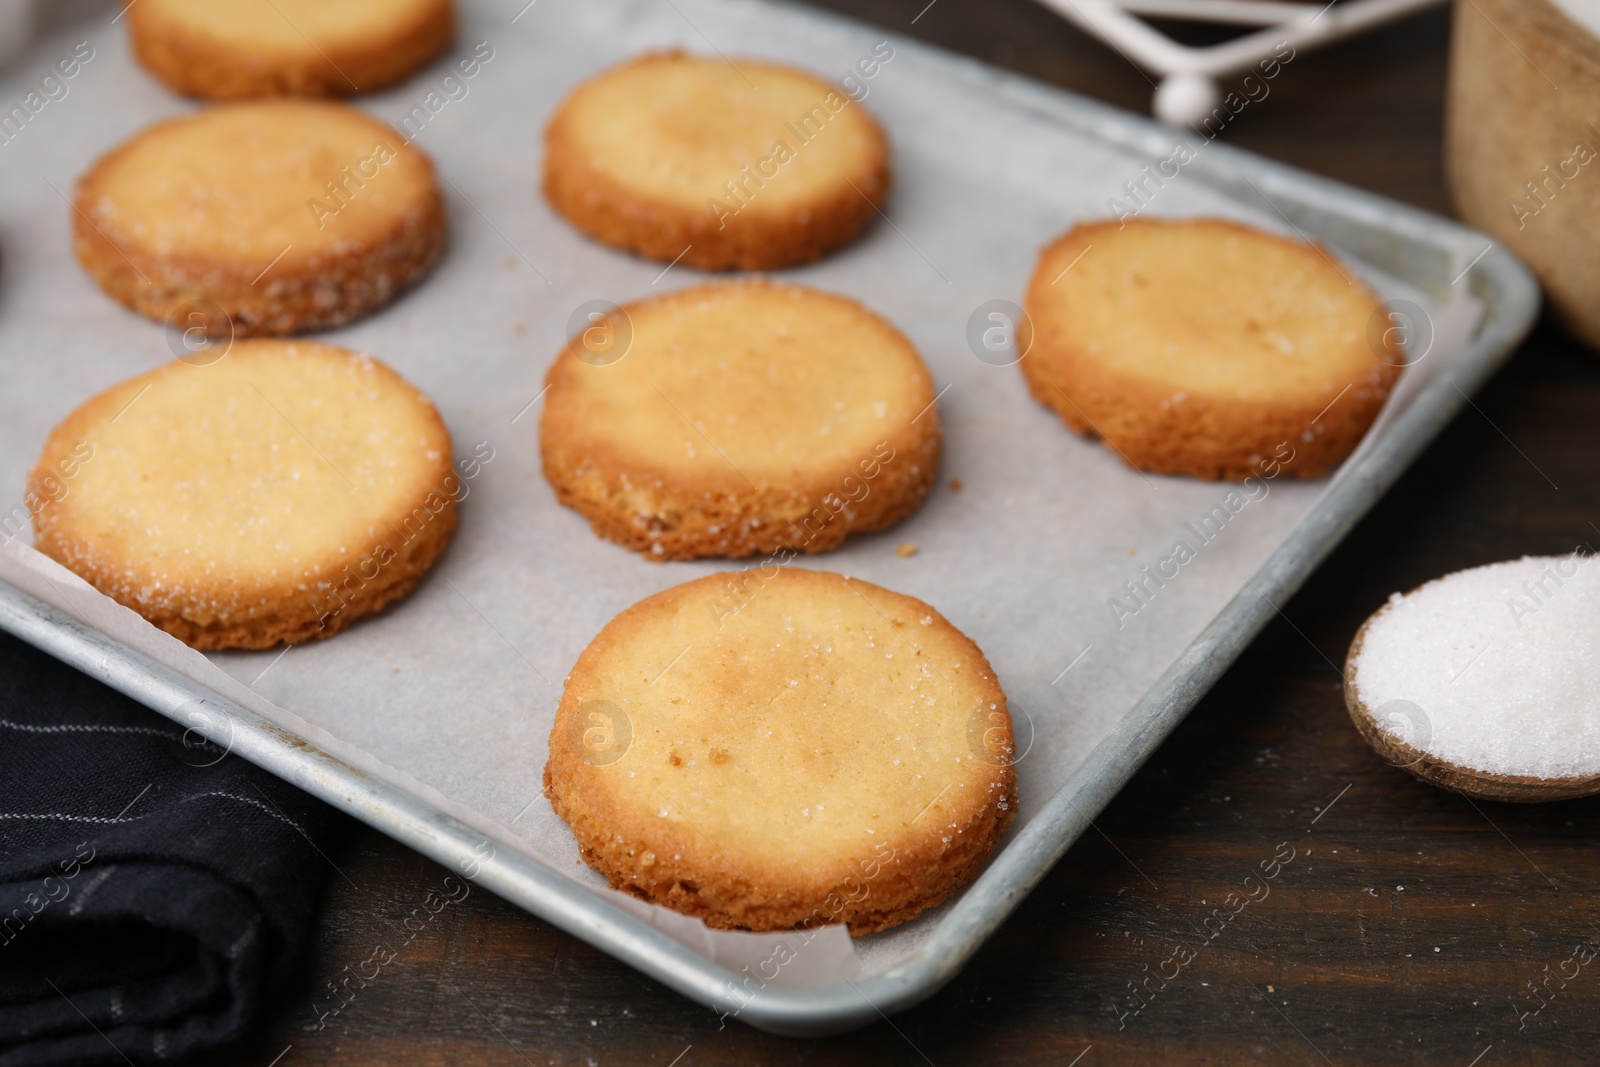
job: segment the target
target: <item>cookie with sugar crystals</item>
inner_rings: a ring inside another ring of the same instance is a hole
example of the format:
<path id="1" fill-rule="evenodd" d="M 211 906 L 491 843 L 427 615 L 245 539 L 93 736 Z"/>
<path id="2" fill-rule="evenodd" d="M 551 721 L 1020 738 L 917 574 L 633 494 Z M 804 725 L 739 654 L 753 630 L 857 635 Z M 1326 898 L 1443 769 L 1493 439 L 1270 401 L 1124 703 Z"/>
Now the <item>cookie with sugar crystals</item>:
<path id="1" fill-rule="evenodd" d="M 84 403 L 53 430 L 29 479 L 30 494 L 43 503 L 34 518 L 34 546 L 158 627 L 199 649 L 263 648 L 330 636 L 408 593 L 451 541 L 462 484 L 452 469 L 450 435 L 430 400 L 391 369 L 369 356 L 314 341 L 242 340 L 207 364 L 220 347 L 123 382 Z"/>
<path id="2" fill-rule="evenodd" d="M 580 230 L 607 244 L 650 258 L 707 269 L 771 270 L 816 259 L 854 238 L 885 200 L 891 181 L 886 134 L 865 108 L 839 88 L 803 71 L 767 63 L 672 53 L 647 54 L 601 74 L 576 88 L 558 108 L 545 133 L 544 193 L 550 204 Z"/>
<path id="3" fill-rule="evenodd" d="M 1044 250 L 1025 297 L 1033 343 L 1019 364 L 1033 395 L 1079 433 L 1101 438 L 1133 467 L 1154 472 L 1233 480 L 1284 473 L 1301 478 L 1320 478 L 1354 450 L 1382 407 L 1403 362 L 1392 331 L 1372 331 L 1380 300 L 1362 281 L 1320 247 L 1220 219 L 1136 219 L 1079 224 Z"/>
<path id="4" fill-rule="evenodd" d="M 382 89 L 408 77 L 449 45 L 455 34 L 454 0 L 137 0 L 125 7 L 133 50 L 139 61 L 173 90 L 192 97 L 220 99 L 272 96 L 333 97 Z"/>
<path id="5" fill-rule="evenodd" d="M 432 162 L 383 123 L 348 105 L 322 101 L 270 100 L 220 105 L 149 127 L 98 160 L 78 183 L 73 210 L 73 247 L 80 262 L 111 296 L 148 317 L 218 337 L 290 333 L 341 326 L 382 306 L 432 268 L 444 249 L 448 227 Z"/>
<path id="6" fill-rule="evenodd" d="M 845 923 L 857 936 L 897 925 L 936 905 L 976 877 L 1017 812 L 1014 744 L 1006 698 L 979 648 L 933 609 L 917 599 L 836 574 L 773 566 L 701 577 L 649 597 L 614 618 L 583 652 L 567 678 L 551 735 L 543 786 L 557 814 L 570 825 L 584 857 L 619 890 L 700 918 L 714 928 L 762 931 Z"/>
<path id="7" fill-rule="evenodd" d="M 913 346 L 895 327 L 850 299 L 794 285 L 749 280 L 697 286 L 596 314 L 597 322 L 574 336 L 549 370 L 540 435 L 544 472 L 561 502 L 583 513 L 597 534 L 658 560 L 744 556 L 775 551 L 816 552 L 834 547 L 850 534 L 891 525 L 916 509 L 935 479 L 942 437 L 931 377 Z"/>

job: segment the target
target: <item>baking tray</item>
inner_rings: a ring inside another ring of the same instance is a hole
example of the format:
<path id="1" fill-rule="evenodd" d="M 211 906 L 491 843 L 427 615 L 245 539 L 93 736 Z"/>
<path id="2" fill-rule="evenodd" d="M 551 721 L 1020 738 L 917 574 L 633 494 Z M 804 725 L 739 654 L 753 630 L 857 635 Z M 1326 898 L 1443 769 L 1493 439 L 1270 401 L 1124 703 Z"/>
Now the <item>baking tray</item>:
<path id="1" fill-rule="evenodd" d="M 1386 296 L 1412 297 L 1432 350 L 1409 372 L 1363 448 L 1327 484 L 1273 489 L 1295 519 L 1228 588 L 1228 597 L 1188 629 L 1178 650 L 1126 708 L 1069 708 L 1079 719 L 1110 716 L 1060 781 L 1042 781 L 1037 770 L 1047 753 L 1018 765 L 1034 798 L 980 879 L 944 907 L 918 921 L 910 949 L 854 977 L 810 984 L 752 984 L 730 946 L 740 934 L 706 937 L 532 855 L 516 835 L 489 831 L 437 789 L 383 772 L 325 732 L 293 728 L 237 696 L 238 690 L 198 683 L 149 635 L 117 628 L 125 624 L 64 581 L 11 571 L 15 584 L 0 583 L 0 625 L 727 1017 L 787 1035 L 836 1034 L 921 1001 L 952 978 L 1343 536 L 1507 356 L 1537 314 L 1538 290 L 1526 270 L 1505 249 L 1452 222 L 1224 146 L 1200 132 L 1178 135 L 1149 121 L 878 30 L 802 8 L 729 0 L 676 0 L 668 6 L 616 1 L 581 5 L 464 3 L 461 54 L 476 40 L 493 41 L 506 57 L 470 89 L 491 101 L 480 115 L 516 106 L 525 116 L 517 134 L 531 142 L 571 77 L 510 99 L 490 78 L 517 62 L 549 62 L 587 48 L 585 61 L 593 70 L 651 45 L 772 56 L 827 72 L 887 37 L 896 58 L 870 84 L 868 103 L 888 125 L 901 157 L 899 189 L 882 224 L 837 258 L 856 281 L 851 293 L 905 323 L 940 377 L 960 339 L 968 307 L 943 308 L 951 300 L 930 274 L 915 301 L 896 290 L 897 278 L 915 269 L 944 275 L 924 251 L 936 236 L 915 169 L 984 150 L 1009 153 L 1017 170 L 1060 167 L 1063 183 L 1092 183 L 1095 196 L 1081 195 L 1021 239 L 1016 233 L 987 234 L 973 219 L 948 219 L 980 264 L 996 240 L 1026 246 L 988 296 L 1017 298 L 1024 276 L 1016 265 L 1075 218 L 1101 214 L 1120 181 L 1172 157 L 1179 142 L 1194 153 L 1151 214 L 1183 213 L 1194 205 L 1321 241 L 1347 268 L 1365 274 Z M 64 206 L 54 231 L 29 247 L 34 231 L 13 218 L 0 237 L 9 241 L 4 288 L 25 290 L 17 273 L 32 252 L 86 304 L 30 326 L 26 339 L 70 347 L 74 331 L 159 329 L 122 314 L 87 286 L 48 238 L 65 248 Z M 473 175 L 492 174 L 491 160 L 456 166 L 448 140 L 423 146 L 436 153 L 461 247 L 522 257 L 527 236 L 498 212 Z M 128 127 L 155 96 L 113 27 L 86 30 L 97 58 L 87 67 L 77 98 L 51 102 L 50 108 L 122 108 Z M 80 385 L 71 396 L 23 397 L 24 353 L 9 336 L 3 349 L 9 396 L 0 415 L 20 425 L 11 435 L 0 425 L 6 493 L 18 493 L 30 451 L 45 434 L 31 423 L 42 417 L 31 408 L 63 409 L 92 391 Z M 428 307 L 432 281 L 347 334 L 388 359 Z M 1129 489 L 1157 483 L 1124 469 L 1099 446 L 1072 437 L 1042 408 L 1026 416 L 1050 427 L 1050 447 L 1068 450 L 1086 474 Z M 932 502 L 904 529 L 804 564 L 855 572 L 865 553 L 893 554 L 893 539 L 914 534 L 930 539 L 951 508 Z M 961 140 L 929 136 L 907 118 L 921 94 L 970 111 Z M 43 151 L 66 182 L 109 142 L 88 153 L 36 140 L 0 146 L 0 152 Z M 385 96 L 359 101 L 382 114 L 406 114 L 406 107 L 449 69 L 440 64 Z M 582 271 L 627 258 L 579 244 L 549 270 L 556 290 Z M 382 617 L 389 621 L 364 624 L 370 639 L 405 614 L 429 611 L 426 598 L 439 593 L 437 581 Z M 1013 701 L 1046 751 L 1062 721 Z M 47 41 L 14 71 L 44 70 L 79 34 Z M 1069 649 L 1039 680 L 1024 679 L 1018 689 L 1047 690 L 1072 670 Z M 986 552 L 967 562 L 981 572 L 1012 572 L 1027 561 Z M 627 261 L 637 293 L 653 291 L 659 266 Z M 994 129 L 1028 128 L 1030 144 L 979 145 Z M 973 606 L 927 597 L 960 624 L 985 616 Z M 534 383 L 560 342 L 550 339 L 533 346 L 536 361 L 525 381 Z M 657 588 L 703 572 L 650 566 Z M 0 544 L 0 564 L 16 565 L 29 552 L 12 539 Z M 960 438 L 962 393 L 942 403 L 954 408 L 946 429 Z M 533 168 L 524 171 L 525 213 L 537 211 Z M 0 289 L 0 324 L 8 314 L 28 316 Z M 327 646 L 358 648 L 361 626 Z M 946 465 L 960 470 L 962 440 L 952 440 Z M 992 636 L 982 641 L 992 660 L 1007 650 Z M 1048 188 L 1050 174 L 1036 175 L 1028 193 Z M 591 555 L 621 570 L 633 565 L 616 557 Z M 1016 528 L 1017 515 L 999 515 L 995 521 Z M 800 281 L 814 280 L 809 270 L 793 272 Z"/>

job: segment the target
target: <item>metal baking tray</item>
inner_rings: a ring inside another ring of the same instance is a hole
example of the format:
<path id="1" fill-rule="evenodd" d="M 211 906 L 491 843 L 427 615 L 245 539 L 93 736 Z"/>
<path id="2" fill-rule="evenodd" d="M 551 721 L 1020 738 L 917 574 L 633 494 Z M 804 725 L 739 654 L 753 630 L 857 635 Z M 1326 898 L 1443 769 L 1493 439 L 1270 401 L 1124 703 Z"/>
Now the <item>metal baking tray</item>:
<path id="1" fill-rule="evenodd" d="M 1501 246 L 1453 222 L 1245 153 L 1194 132 L 1180 135 L 1137 116 L 868 27 L 806 9 L 744 0 L 680 0 L 681 41 L 694 50 L 721 39 L 731 23 L 767 27 L 775 53 L 801 28 L 851 41 L 890 40 L 901 63 L 945 80 L 979 111 L 1045 123 L 1065 145 L 1096 145 L 1136 162 L 1168 160 L 1181 140 L 1193 151 L 1182 178 L 1241 206 L 1443 302 L 1452 291 L 1469 293 L 1480 311 L 1439 373 L 1357 453 L 1256 570 L 1021 828 L 1010 835 L 977 882 L 927 922 L 937 923 L 904 958 L 868 977 L 814 986 L 748 988 L 736 972 L 567 876 L 447 814 L 422 791 L 408 790 L 364 772 L 255 712 L 10 585 L 0 583 L 0 626 L 306 790 L 704 1005 L 763 1029 L 796 1036 L 840 1033 L 917 1003 L 949 981 L 1058 860 L 1300 584 L 1505 359 L 1538 312 L 1538 291 L 1528 272 Z M 502 33 L 526 15 L 467 3 L 463 41 L 491 22 Z M 643 8 L 620 1 L 588 6 L 577 23 L 601 8 L 624 20 Z M 520 103 L 536 124 L 555 99 Z M 870 241 L 898 241 L 892 219 Z M 100 36 L 99 48 L 121 48 L 119 40 Z M 970 151 L 959 142 L 944 151 Z"/>

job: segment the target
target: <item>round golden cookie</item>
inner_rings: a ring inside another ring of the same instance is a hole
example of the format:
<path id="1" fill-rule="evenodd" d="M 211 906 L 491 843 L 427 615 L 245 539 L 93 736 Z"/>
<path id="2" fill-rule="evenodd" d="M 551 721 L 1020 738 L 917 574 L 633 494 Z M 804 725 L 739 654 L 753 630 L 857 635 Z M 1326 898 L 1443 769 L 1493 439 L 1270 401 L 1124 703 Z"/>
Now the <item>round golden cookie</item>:
<path id="1" fill-rule="evenodd" d="M 576 334 L 551 366 L 541 426 L 543 469 L 561 502 L 583 513 L 597 534 L 658 560 L 745 556 L 784 548 L 809 553 L 833 548 L 850 533 L 879 529 L 914 512 L 935 479 L 942 438 L 931 377 L 912 344 L 890 324 L 850 299 L 793 285 L 748 281 L 701 285 L 598 314 L 597 324 Z"/>
<path id="2" fill-rule="evenodd" d="M 343 325 L 381 306 L 425 273 L 443 252 L 448 227 L 431 161 L 384 124 L 345 104 L 310 101 L 276 100 L 220 105 L 151 126 L 97 161 L 78 184 L 74 208 L 74 248 L 80 262 L 112 297 L 152 318 L 220 336 L 288 333 Z"/>
<path id="3" fill-rule="evenodd" d="M 923 602 L 843 575 L 768 566 L 692 580 L 645 599 L 614 618 L 583 652 L 567 678 L 551 735 L 543 786 L 557 814 L 569 824 L 584 856 L 616 889 L 700 918 L 715 928 L 763 931 L 846 923 L 855 935 L 886 929 L 936 905 L 975 877 L 1017 812 L 1011 721 L 1003 692 L 978 646 Z"/>
<path id="4" fill-rule="evenodd" d="M 1131 466 L 1150 471 L 1232 481 L 1279 471 L 1301 478 L 1322 477 L 1353 450 L 1376 417 L 1399 371 L 1399 349 L 1377 354 L 1367 338 L 1379 298 L 1320 248 L 1227 221 L 1132 219 L 1080 224 L 1043 250 L 1025 299 L 1034 339 L 1020 365 L 1033 395 L 1078 432 L 1103 438 Z"/>
<path id="5" fill-rule="evenodd" d="M 456 525 L 461 483 L 453 472 L 449 433 L 429 398 L 371 356 L 311 341 L 256 340 L 212 348 L 117 385 L 83 404 L 52 432 L 29 478 L 30 491 L 45 502 L 34 518 L 35 547 L 157 626 L 198 649 L 261 648 L 330 636 L 407 593 L 445 548 Z"/>
<path id="6" fill-rule="evenodd" d="M 138 0 L 126 8 L 134 53 L 141 63 L 176 92 L 195 97 L 220 99 L 272 96 L 330 97 L 377 90 L 403 80 L 448 46 L 456 33 L 453 0 Z"/>
<path id="7" fill-rule="evenodd" d="M 605 72 L 575 89 L 558 108 L 545 133 L 544 193 L 551 205 L 582 231 L 607 244 L 654 259 L 708 269 L 771 270 L 816 259 L 856 236 L 887 196 L 890 180 L 887 138 L 874 119 L 842 90 L 804 71 L 763 63 L 671 53 L 649 54 Z"/>

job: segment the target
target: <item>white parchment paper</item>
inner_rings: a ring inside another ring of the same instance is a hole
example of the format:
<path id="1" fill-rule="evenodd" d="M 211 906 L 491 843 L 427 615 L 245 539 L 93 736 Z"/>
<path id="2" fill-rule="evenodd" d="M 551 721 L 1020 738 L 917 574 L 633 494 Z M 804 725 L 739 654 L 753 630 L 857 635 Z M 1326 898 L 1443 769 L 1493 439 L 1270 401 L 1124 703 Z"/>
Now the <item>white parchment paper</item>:
<path id="1" fill-rule="evenodd" d="M 639 261 L 589 242 L 552 213 L 538 194 L 541 130 L 552 108 L 575 83 L 643 49 L 667 47 L 785 60 L 837 78 L 870 53 L 883 34 L 741 0 L 468 2 L 454 52 L 397 89 L 356 99 L 357 105 L 409 129 L 440 167 L 453 229 L 451 250 L 432 276 L 389 308 L 325 339 L 375 353 L 431 395 L 447 420 L 460 455 L 493 453 L 469 487 L 455 544 L 411 598 L 332 640 L 275 652 L 199 655 L 161 634 L 11 537 L 0 552 L 0 576 L 230 696 L 330 751 L 621 902 L 586 865 L 539 790 L 550 725 L 567 667 L 610 617 L 646 595 L 729 564 L 653 564 L 593 536 L 583 519 L 558 505 L 540 474 L 536 435 L 542 377 L 579 303 L 599 298 L 619 303 L 700 280 L 693 270 Z M 802 564 L 851 574 L 929 601 L 980 644 L 997 670 L 1029 749 L 1020 763 L 1020 828 L 1305 515 L 1326 485 L 1265 481 L 1206 545 L 1189 531 L 1236 487 L 1132 472 L 1110 450 L 1077 437 L 1027 395 L 1019 370 L 980 362 L 965 341 L 969 314 L 987 299 L 1019 300 L 1040 246 L 1079 218 L 1098 217 L 1145 161 L 1003 104 L 932 55 L 902 48 L 868 81 L 866 104 L 891 132 L 897 184 L 884 218 L 856 245 L 783 277 L 855 297 L 891 319 L 917 344 L 935 375 L 947 439 L 939 487 L 910 521 Z M 120 27 L 100 21 L 44 41 L 0 82 L 0 107 L 19 101 L 84 41 L 94 54 L 0 151 L 0 508 L 22 503 L 26 473 L 49 430 L 90 395 L 172 358 L 170 333 L 107 298 L 71 258 L 69 199 L 76 178 L 97 156 L 155 120 L 192 109 L 132 63 Z M 775 981 L 800 985 L 880 972 L 908 953 L 940 918 L 938 910 L 893 931 L 850 943 L 837 931 L 807 947 Z M 1464 297 L 1445 308 L 1349 258 L 1344 261 L 1385 293 L 1429 307 L 1437 334 L 1427 358 L 1407 372 L 1375 434 L 1459 353 L 1477 314 Z M 1283 221 L 1182 176 L 1157 192 L 1149 214 L 1228 216 L 1280 231 Z M 736 966 L 768 956 L 777 938 L 705 932 L 698 922 L 626 901 L 700 952 Z M 1107 602 L 1182 539 L 1199 553 L 1136 614 L 1117 619 Z M 490 54 L 473 78 L 444 82 L 457 60 Z"/>

